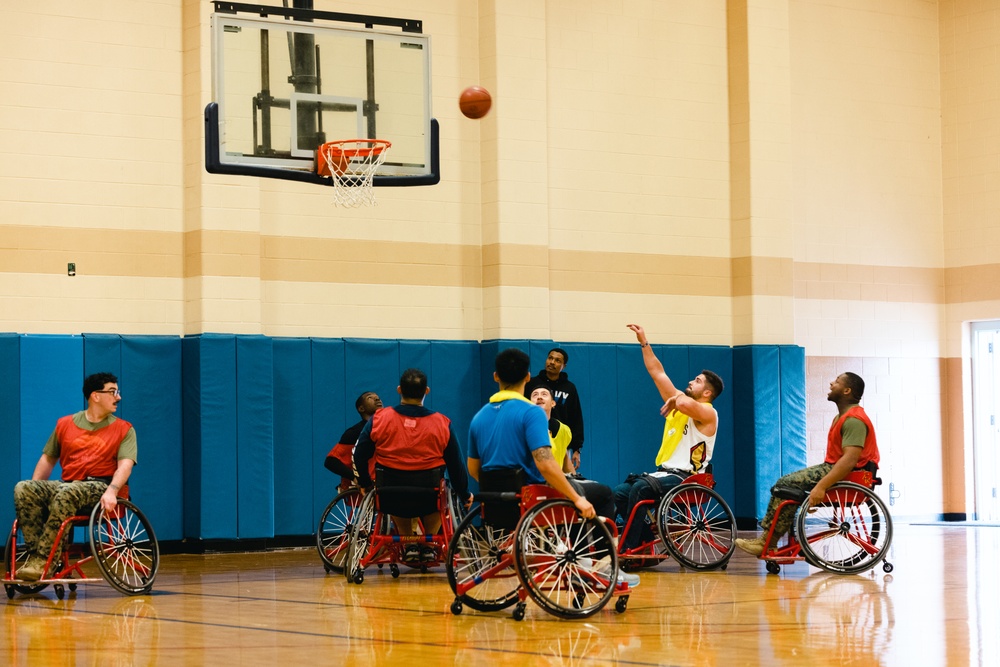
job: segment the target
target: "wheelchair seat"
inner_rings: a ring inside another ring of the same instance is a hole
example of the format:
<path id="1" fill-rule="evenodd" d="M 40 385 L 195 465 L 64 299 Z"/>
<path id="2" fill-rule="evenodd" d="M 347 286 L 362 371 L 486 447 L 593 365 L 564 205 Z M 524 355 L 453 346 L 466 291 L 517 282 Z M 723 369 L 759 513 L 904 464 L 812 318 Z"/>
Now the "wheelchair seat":
<path id="1" fill-rule="evenodd" d="M 375 483 L 375 492 L 379 501 L 379 508 L 384 513 L 402 518 L 416 518 L 430 514 L 438 510 L 437 500 L 444 477 L 442 468 L 435 468 L 423 470 L 402 470 L 376 466 Z"/>

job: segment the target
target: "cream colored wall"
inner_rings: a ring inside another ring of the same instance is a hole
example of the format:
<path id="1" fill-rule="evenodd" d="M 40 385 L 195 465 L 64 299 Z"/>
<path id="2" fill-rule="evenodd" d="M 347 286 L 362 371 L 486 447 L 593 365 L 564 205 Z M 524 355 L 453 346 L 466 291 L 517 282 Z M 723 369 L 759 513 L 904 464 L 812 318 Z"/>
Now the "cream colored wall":
<path id="1" fill-rule="evenodd" d="M 181 156 L 180 12 L 176 2 L 104 2 L 5 3 L 0 12 L 0 256 L 0 329 L 27 333 L 98 332 L 179 333 L 183 319 L 181 232 L 183 226 Z M 76 262 L 77 277 L 67 277 L 67 263 Z"/>

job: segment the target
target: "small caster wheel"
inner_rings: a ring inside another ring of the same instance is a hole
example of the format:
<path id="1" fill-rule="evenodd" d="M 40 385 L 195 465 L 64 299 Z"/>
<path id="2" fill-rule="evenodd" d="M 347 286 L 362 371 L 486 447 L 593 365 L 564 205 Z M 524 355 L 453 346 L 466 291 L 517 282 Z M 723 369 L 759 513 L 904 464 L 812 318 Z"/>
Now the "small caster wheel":
<path id="1" fill-rule="evenodd" d="M 620 613 L 624 613 L 626 610 L 629 598 L 629 596 L 622 596 L 617 599 L 615 606 L 616 612 Z"/>
<path id="2" fill-rule="evenodd" d="M 54 584 L 53 588 L 55 592 L 58 599 L 62 600 L 65 596 L 65 591 L 64 587 L 60 584 Z"/>
<path id="3" fill-rule="evenodd" d="M 393 578 L 398 578 L 400 575 L 400 570 L 397 564 L 393 563 L 390 566 L 390 573 Z"/>
<path id="4" fill-rule="evenodd" d="M 353 580 L 355 584 L 362 584 L 364 580 L 364 571 L 359 568 L 354 571 Z"/>
<path id="5" fill-rule="evenodd" d="M 13 599 L 15 592 L 14 586 L 10 586 L 6 585 L 4 587 L 6 595 L 7 595 L 8 599 Z"/>
<path id="6" fill-rule="evenodd" d="M 578 610 L 583 608 L 584 604 L 586 600 L 586 594 L 583 592 L 578 592 L 572 600 L 572 604 L 573 608 Z"/>
<path id="7" fill-rule="evenodd" d="M 892 564 L 887 561 L 884 561 L 882 567 L 882 568 L 885 573 L 889 573 L 893 571 L 894 567 Z"/>
<path id="8" fill-rule="evenodd" d="M 377 567 L 380 572 L 383 568 L 383 564 L 381 563 L 380 563 L 376 565 L 378 566 Z"/>
<path id="9" fill-rule="evenodd" d="M 77 588 L 77 584 L 73 583 L 69 583 L 68 586 L 70 592 L 76 592 Z"/>
<path id="10" fill-rule="evenodd" d="M 420 567 L 420 571 L 422 574 L 426 574 L 428 571 L 428 569 L 426 565 L 421 565 Z"/>
<path id="11" fill-rule="evenodd" d="M 773 561 L 766 561 L 766 569 L 768 573 L 773 574 L 778 574 L 780 571 L 780 565 Z"/>
<path id="12" fill-rule="evenodd" d="M 525 606 L 526 606 L 524 602 L 521 602 L 516 605 L 514 610 L 512 616 L 515 621 L 522 621 L 525 616 Z"/>
<path id="13" fill-rule="evenodd" d="M 453 615 L 460 615 L 463 609 L 463 605 L 460 599 L 456 598 L 450 605 L 450 610 Z"/>

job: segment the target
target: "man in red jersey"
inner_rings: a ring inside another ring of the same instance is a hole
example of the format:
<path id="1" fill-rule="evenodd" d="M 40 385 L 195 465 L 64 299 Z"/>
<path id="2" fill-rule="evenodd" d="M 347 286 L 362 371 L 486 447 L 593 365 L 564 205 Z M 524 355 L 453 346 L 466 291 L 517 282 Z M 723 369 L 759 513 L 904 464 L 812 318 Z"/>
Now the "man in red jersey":
<path id="1" fill-rule="evenodd" d="M 840 374 L 830 385 L 828 400 L 837 404 L 838 414 L 834 419 L 829 432 L 826 456 L 823 463 L 790 473 L 778 479 L 774 486 L 810 490 L 809 503 L 815 505 L 822 503 L 828 489 L 853 470 L 863 468 L 871 464 L 878 465 L 880 459 L 873 424 L 859 404 L 864 391 L 865 383 L 861 377 L 851 372 Z M 772 496 L 765 516 L 761 522 L 765 535 L 754 539 L 737 539 L 736 544 L 741 550 L 758 557 L 790 530 L 795 516 L 795 506 L 786 506 L 775 519 L 775 512 L 781 500 Z M 774 522 L 773 544 L 766 543 L 766 534 Z"/>
<path id="2" fill-rule="evenodd" d="M 130 423 L 114 416 L 121 398 L 117 377 L 109 373 L 98 373 L 84 378 L 83 393 L 87 403 L 86 410 L 60 418 L 44 447 L 30 480 L 22 481 L 15 486 L 14 501 L 18 520 L 28 553 L 25 563 L 17 572 L 19 578 L 32 581 L 40 579 L 62 521 L 80 512 L 87 512 L 99 501 L 107 513 L 117 507 L 117 493 L 126 485 L 136 460 L 137 447 L 135 430 Z M 56 463 L 62 465 L 62 481 L 49 480 Z"/>

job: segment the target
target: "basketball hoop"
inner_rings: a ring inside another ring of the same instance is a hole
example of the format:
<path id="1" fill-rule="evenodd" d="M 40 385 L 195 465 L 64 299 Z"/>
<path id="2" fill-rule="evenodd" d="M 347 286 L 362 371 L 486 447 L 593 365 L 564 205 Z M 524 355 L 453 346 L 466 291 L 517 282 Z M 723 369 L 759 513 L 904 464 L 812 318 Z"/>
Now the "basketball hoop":
<path id="1" fill-rule="evenodd" d="M 317 151 L 316 168 L 319 176 L 329 176 L 334 190 L 334 203 L 341 206 L 352 207 L 376 204 L 373 187 L 373 177 L 384 161 L 392 142 L 375 139 L 350 139 L 324 143 Z"/>

